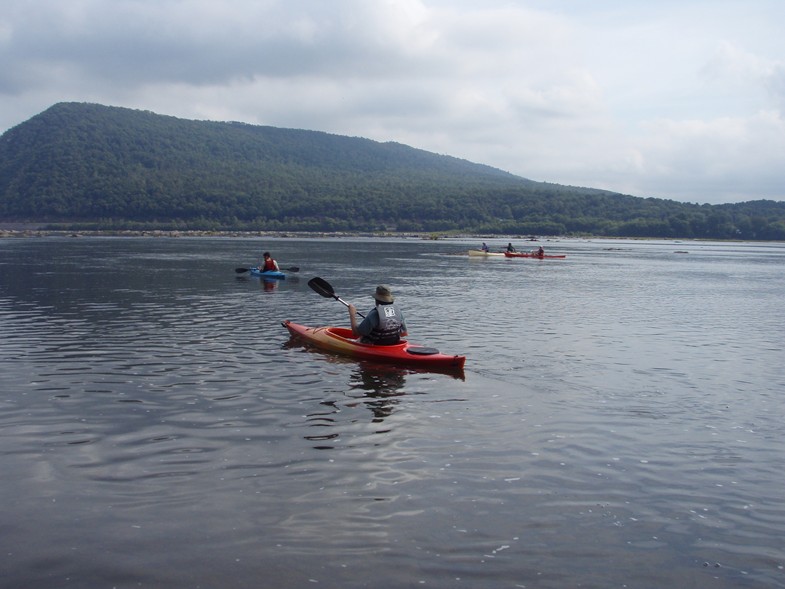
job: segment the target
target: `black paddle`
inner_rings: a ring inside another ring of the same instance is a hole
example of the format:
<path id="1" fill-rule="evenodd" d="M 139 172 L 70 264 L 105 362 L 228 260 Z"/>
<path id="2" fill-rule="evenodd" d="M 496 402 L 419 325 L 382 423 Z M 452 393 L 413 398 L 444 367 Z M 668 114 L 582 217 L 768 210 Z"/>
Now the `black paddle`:
<path id="1" fill-rule="evenodd" d="M 317 293 L 326 298 L 333 298 L 348 307 L 350 305 L 334 293 L 333 287 L 325 280 L 319 277 L 315 277 L 308 281 L 308 285 Z M 365 317 L 360 312 L 356 312 L 361 317 Z"/>
<path id="2" fill-rule="evenodd" d="M 298 267 L 287 267 L 289 268 L 285 268 L 281 271 L 295 272 L 299 272 L 300 268 Z M 235 272 L 239 274 L 240 273 L 248 272 L 252 269 L 248 268 L 239 268 L 239 267 L 235 269 Z"/>

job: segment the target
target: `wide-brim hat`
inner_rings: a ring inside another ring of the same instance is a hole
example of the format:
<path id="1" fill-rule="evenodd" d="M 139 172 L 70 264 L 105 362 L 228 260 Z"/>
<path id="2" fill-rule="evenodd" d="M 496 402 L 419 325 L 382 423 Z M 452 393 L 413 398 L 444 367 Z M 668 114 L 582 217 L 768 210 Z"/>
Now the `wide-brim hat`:
<path id="1" fill-rule="evenodd" d="M 375 290 L 372 296 L 375 300 L 386 303 L 390 303 L 394 302 L 394 298 L 391 292 L 389 287 L 385 285 L 378 285 Z"/>

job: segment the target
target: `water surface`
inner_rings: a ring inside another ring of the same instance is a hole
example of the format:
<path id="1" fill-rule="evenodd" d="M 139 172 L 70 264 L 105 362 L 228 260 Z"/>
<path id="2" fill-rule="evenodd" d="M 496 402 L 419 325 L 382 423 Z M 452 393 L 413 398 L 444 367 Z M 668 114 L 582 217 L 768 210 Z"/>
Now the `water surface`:
<path id="1" fill-rule="evenodd" d="M 457 239 L 40 238 L 0 240 L 0 467 L 3 473 L 0 554 L 4 588 L 199 587 L 538 587 L 785 587 L 785 442 L 783 438 L 785 245 L 774 244 L 600 240 L 546 240 L 546 251 L 567 254 L 566 260 L 470 259 L 464 252 L 479 243 Z M 416 372 L 333 357 L 291 342 L 279 322 L 287 318 L 310 325 L 349 323 L 344 305 L 316 294 L 306 284 L 313 275 L 327 279 L 342 298 L 366 309 L 377 282 L 390 283 L 407 318 L 411 340 L 467 357 L 464 375 Z M 263 250 L 270 250 L 282 267 L 299 266 L 284 282 L 266 283 L 233 269 L 257 263 Z"/>

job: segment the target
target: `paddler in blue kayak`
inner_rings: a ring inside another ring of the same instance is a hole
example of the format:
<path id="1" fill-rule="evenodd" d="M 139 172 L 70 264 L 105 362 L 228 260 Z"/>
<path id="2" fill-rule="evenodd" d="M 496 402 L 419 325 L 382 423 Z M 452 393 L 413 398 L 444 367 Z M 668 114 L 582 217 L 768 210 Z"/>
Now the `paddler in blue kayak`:
<path id="1" fill-rule="evenodd" d="M 279 267 L 277 263 L 271 256 L 269 252 L 263 252 L 263 262 L 258 268 L 261 272 L 274 271 L 279 271 Z"/>
<path id="2" fill-rule="evenodd" d="M 356 307 L 351 304 L 347 305 L 352 329 L 355 336 L 360 337 L 363 343 L 371 343 L 377 345 L 393 345 L 399 343 L 401 337 L 408 334 L 403 315 L 394 303 L 394 298 L 388 286 L 379 284 L 372 295 L 375 301 L 375 306 L 358 325 Z"/>

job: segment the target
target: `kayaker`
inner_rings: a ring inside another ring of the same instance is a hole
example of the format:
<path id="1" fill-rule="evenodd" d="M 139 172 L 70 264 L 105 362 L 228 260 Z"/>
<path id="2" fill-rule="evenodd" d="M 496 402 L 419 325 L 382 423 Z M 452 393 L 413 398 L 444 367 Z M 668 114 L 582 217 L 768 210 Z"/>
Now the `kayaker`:
<path id="1" fill-rule="evenodd" d="M 407 336 L 407 330 L 403 315 L 394 303 L 394 298 L 388 286 L 379 284 L 372 295 L 375 301 L 375 306 L 358 325 L 356 307 L 351 304 L 347 305 L 352 329 L 355 336 L 360 337 L 362 342 L 378 345 L 393 345 L 399 343 L 401 336 Z"/>
<path id="2" fill-rule="evenodd" d="M 482 251 L 487 253 L 488 251 L 489 253 L 489 248 L 487 244 L 484 242 L 483 241 L 481 248 Z"/>
<path id="3" fill-rule="evenodd" d="M 507 250 L 506 251 L 511 253 L 516 251 L 516 249 L 512 246 L 511 242 L 508 242 Z"/>
<path id="4" fill-rule="evenodd" d="M 541 246 L 538 247 L 540 248 L 536 251 L 535 255 L 542 258 L 543 256 L 544 258 L 544 248 Z"/>
<path id="5" fill-rule="evenodd" d="M 263 252 L 263 264 L 258 267 L 259 270 L 263 272 L 270 271 L 279 271 L 279 267 L 277 263 L 271 256 L 269 252 Z"/>

